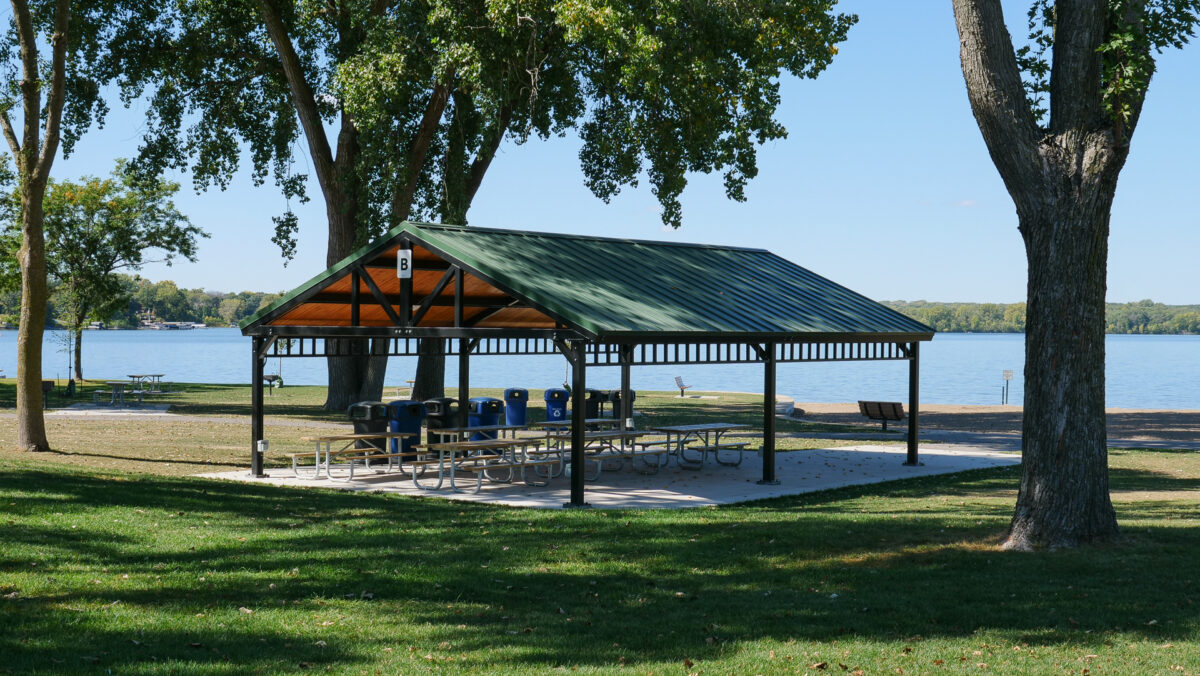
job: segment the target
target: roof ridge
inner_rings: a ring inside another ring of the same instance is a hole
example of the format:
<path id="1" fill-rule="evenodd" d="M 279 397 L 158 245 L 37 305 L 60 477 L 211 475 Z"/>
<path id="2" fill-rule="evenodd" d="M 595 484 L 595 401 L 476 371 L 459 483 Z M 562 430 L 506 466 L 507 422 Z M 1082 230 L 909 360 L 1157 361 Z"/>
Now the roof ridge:
<path id="1" fill-rule="evenodd" d="M 573 233 L 566 233 L 495 228 L 466 225 L 442 224 L 414 221 L 404 222 L 422 229 L 432 229 L 462 231 L 470 231 L 521 236 L 542 236 L 550 238 L 608 242 L 649 246 L 663 246 L 708 249 L 727 251 L 742 251 L 760 253 L 772 253 L 768 250 L 761 248 L 687 242 L 677 242 L 666 240 L 654 240 L 584 235 Z"/>

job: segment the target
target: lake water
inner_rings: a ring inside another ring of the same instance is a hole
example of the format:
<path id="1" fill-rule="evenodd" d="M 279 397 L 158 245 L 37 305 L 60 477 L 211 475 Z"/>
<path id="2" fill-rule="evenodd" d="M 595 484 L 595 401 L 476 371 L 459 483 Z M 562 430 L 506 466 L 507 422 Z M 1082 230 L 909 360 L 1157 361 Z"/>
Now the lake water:
<path id="1" fill-rule="evenodd" d="M 84 374 L 91 379 L 122 379 L 129 373 L 164 373 L 170 382 L 245 383 L 250 377 L 250 340 L 233 328 L 177 331 L 86 331 L 83 343 Z M 1131 408 L 1200 409 L 1200 336 L 1154 336 L 1112 335 L 1107 337 L 1107 406 Z M 1021 404 L 1024 337 L 1019 334 L 941 334 L 921 346 L 921 401 L 927 403 L 999 405 L 1003 370 L 1014 370 L 1009 403 Z M 855 401 L 859 399 L 907 400 L 907 362 L 849 362 L 837 363 L 781 364 L 778 369 L 778 392 L 802 401 Z M 762 392 L 763 367 L 756 365 L 635 367 L 631 372 L 634 390 L 671 390 L 676 374 L 698 390 Z M 517 386 L 532 389 L 560 386 L 567 377 L 565 358 L 554 356 L 485 356 L 472 360 L 471 385 L 500 388 Z M 327 376 L 324 359 L 283 359 L 282 376 L 287 384 L 325 385 Z M 60 340 L 61 332 L 46 332 L 43 373 L 45 377 L 67 377 L 69 360 Z M 0 331 L 0 370 L 11 379 L 16 375 L 16 330 Z M 588 369 L 588 386 L 600 389 L 619 388 L 619 369 L 614 366 Z M 414 372 L 416 358 L 392 358 L 389 363 L 387 385 L 402 385 Z M 447 385 L 457 388 L 457 358 L 447 359 Z M 279 373 L 280 360 L 269 360 L 266 373 Z"/>

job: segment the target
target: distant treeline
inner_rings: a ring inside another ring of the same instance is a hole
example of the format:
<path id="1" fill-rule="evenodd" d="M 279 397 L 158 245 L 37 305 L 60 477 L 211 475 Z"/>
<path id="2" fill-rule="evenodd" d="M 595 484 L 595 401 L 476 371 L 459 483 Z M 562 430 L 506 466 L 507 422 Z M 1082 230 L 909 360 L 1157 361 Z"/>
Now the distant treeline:
<path id="1" fill-rule="evenodd" d="M 918 301 L 882 301 L 885 305 L 926 324 L 940 332 L 971 332 L 1022 333 L 1025 327 L 1025 303 L 1002 304 L 990 303 L 949 303 Z M 1147 300 L 1122 304 L 1112 303 L 1106 304 L 1106 332 L 1116 334 L 1200 334 L 1200 305 L 1167 305 Z"/>
<path id="2" fill-rule="evenodd" d="M 105 321 L 106 326 L 117 328 L 135 328 L 145 319 L 169 322 L 202 322 L 211 326 L 234 325 L 279 298 L 280 294 L 244 291 L 236 293 L 211 292 L 200 289 L 181 289 L 172 281 L 151 282 L 141 276 L 122 276 L 129 304 L 122 313 Z M 886 305 L 932 327 L 939 332 L 1022 333 L 1025 327 L 1025 304 L 965 303 L 882 301 Z M 1137 302 L 1119 304 L 1111 303 L 1106 305 L 1106 331 L 1117 334 L 1200 334 L 1200 305 L 1167 305 L 1143 299 Z M 15 324 L 19 311 L 19 290 L 10 290 L 0 294 L 0 319 Z M 53 293 L 49 316 L 51 324 L 55 315 Z"/>
<path id="3" fill-rule="evenodd" d="M 129 299 L 128 305 L 115 316 L 104 318 L 105 325 L 114 328 L 136 328 L 144 320 L 171 322 L 201 322 L 211 326 L 236 325 L 240 320 L 253 314 L 260 308 L 276 300 L 280 294 L 244 291 L 236 293 L 211 292 L 200 289 L 181 289 L 172 281 L 153 282 L 138 276 L 121 275 L 125 293 Z M 19 314 L 20 301 L 19 290 L 10 290 L 0 294 L 0 318 L 15 325 Z M 55 298 L 52 290 L 47 324 L 54 325 L 56 315 Z"/>

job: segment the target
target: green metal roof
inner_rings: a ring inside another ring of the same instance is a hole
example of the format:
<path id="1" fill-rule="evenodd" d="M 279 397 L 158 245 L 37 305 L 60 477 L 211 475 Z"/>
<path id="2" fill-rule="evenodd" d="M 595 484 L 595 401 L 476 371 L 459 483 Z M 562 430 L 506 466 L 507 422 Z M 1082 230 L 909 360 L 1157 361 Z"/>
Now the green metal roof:
<path id="1" fill-rule="evenodd" d="M 932 338 L 933 329 L 765 250 L 416 223 L 403 223 L 242 323 L 243 330 L 269 321 L 277 310 L 349 273 L 350 268 L 388 251 L 404 236 L 551 315 L 597 338 L 652 338 L 657 335 L 734 338 L 740 336 L 801 338 L 901 337 L 923 340 Z"/>

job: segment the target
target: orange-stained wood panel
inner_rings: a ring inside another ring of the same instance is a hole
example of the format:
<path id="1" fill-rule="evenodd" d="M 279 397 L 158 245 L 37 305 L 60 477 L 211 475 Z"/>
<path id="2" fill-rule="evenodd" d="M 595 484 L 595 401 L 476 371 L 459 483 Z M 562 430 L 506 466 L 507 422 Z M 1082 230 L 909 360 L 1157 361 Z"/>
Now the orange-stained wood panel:
<path id="1" fill-rule="evenodd" d="M 553 319 L 537 310 L 528 308 L 511 308 L 500 311 L 475 325 L 480 328 L 554 328 L 556 324 Z"/>
<path id="2" fill-rule="evenodd" d="M 270 323 L 277 326 L 351 326 L 351 305 L 334 303 L 303 303 Z M 556 324 L 551 318 L 536 310 L 525 308 L 506 308 L 482 321 L 480 327 L 553 328 Z M 400 246 L 395 246 L 367 265 L 381 265 L 367 272 L 378 287 L 394 303 L 393 308 L 399 314 L 400 281 L 382 259 L 395 259 Z M 360 326 L 392 326 L 393 322 L 382 307 L 378 304 L 365 281 L 360 281 L 359 288 L 360 305 L 359 320 Z M 432 291 L 445 272 L 437 270 L 414 270 L 412 302 L 414 311 Z M 511 296 L 473 275 L 464 275 L 464 294 L 471 297 L 495 299 L 499 301 L 512 300 Z M 454 322 L 453 306 L 432 306 L 420 322 L 420 326 L 434 328 L 452 327 Z M 348 272 L 324 289 L 323 294 L 350 296 L 352 274 Z M 413 246 L 414 260 L 424 262 L 441 261 L 438 256 L 420 246 Z M 438 296 L 446 302 L 452 301 L 455 293 L 454 284 L 450 282 Z M 464 308 L 464 321 L 469 322 L 472 317 L 486 311 L 479 308 Z"/>

